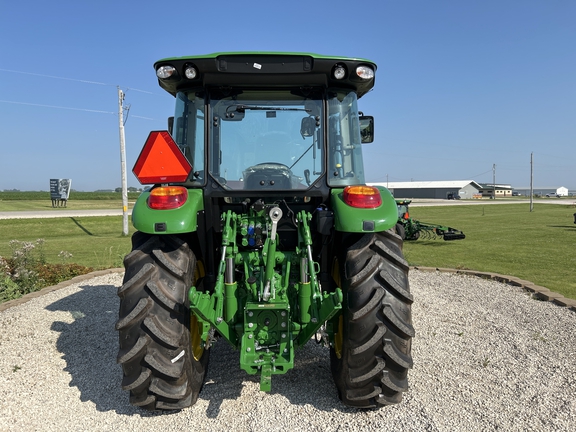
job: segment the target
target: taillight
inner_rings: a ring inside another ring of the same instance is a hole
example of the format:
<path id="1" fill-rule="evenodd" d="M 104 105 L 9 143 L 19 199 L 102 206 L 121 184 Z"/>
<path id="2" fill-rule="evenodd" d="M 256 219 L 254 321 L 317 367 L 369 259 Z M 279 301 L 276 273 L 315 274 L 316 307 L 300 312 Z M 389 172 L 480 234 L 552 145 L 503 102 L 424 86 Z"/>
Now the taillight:
<path id="1" fill-rule="evenodd" d="M 159 210 L 163 210 L 179 208 L 186 202 L 188 194 L 186 187 L 176 186 L 167 186 L 165 187 L 158 187 L 151 190 L 147 203 L 151 209 Z"/>
<path id="2" fill-rule="evenodd" d="M 348 186 L 344 189 L 343 196 L 344 202 L 352 207 L 361 208 L 375 208 L 380 206 L 382 202 L 380 191 L 376 187 L 360 185 L 361 186 Z"/>

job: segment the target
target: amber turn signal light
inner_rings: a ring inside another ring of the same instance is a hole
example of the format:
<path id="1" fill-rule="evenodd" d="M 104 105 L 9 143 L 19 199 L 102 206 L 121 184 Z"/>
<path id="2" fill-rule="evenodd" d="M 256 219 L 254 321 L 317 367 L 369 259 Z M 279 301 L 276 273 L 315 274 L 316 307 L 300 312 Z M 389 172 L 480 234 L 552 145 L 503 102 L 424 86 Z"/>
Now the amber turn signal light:
<path id="1" fill-rule="evenodd" d="M 370 186 L 360 185 L 358 186 L 348 186 L 344 189 L 343 196 L 344 202 L 352 207 L 361 208 L 375 208 L 380 206 L 382 202 L 380 191 L 376 187 Z"/>
<path id="2" fill-rule="evenodd" d="M 148 198 L 148 205 L 151 209 L 160 210 L 176 209 L 182 206 L 186 202 L 188 195 L 187 189 L 185 187 L 177 186 L 168 186 L 164 187 L 159 187 L 152 189 Z"/>

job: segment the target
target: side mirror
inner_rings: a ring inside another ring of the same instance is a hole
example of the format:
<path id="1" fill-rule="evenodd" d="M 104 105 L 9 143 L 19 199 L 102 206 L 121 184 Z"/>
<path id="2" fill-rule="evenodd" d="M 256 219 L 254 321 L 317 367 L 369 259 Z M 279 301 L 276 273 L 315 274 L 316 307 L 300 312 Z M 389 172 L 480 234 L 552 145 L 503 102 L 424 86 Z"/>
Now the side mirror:
<path id="1" fill-rule="evenodd" d="M 304 117 L 301 122 L 301 135 L 304 139 L 307 137 L 311 137 L 313 136 L 316 129 L 317 124 L 316 120 L 312 117 Z"/>
<path id="2" fill-rule="evenodd" d="M 372 116 L 359 116 L 359 120 L 361 139 L 361 143 L 372 143 L 374 139 L 374 120 Z"/>
<path id="3" fill-rule="evenodd" d="M 174 117 L 172 116 L 170 117 L 168 117 L 168 131 L 170 135 L 172 135 L 174 122 Z"/>

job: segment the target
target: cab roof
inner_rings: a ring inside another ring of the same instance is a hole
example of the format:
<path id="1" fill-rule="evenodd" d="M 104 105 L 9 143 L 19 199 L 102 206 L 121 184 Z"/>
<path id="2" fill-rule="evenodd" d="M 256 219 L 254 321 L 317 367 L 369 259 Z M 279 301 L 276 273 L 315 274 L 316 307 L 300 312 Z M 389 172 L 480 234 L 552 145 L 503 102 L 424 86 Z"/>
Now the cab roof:
<path id="1" fill-rule="evenodd" d="M 373 88 L 375 79 L 362 79 L 355 72 L 358 66 L 370 67 L 375 73 L 377 67 L 375 63 L 367 59 L 335 56 L 329 56 L 312 53 L 246 51 L 248 52 L 219 52 L 210 54 L 167 58 L 157 61 L 154 65 L 155 70 L 163 66 L 172 66 L 175 70 L 169 78 L 158 78 L 160 86 L 174 96 L 179 90 L 201 87 L 233 87 L 256 88 L 281 87 L 306 87 L 345 88 L 354 90 L 361 97 Z M 183 71 L 190 66 L 196 68 L 199 74 L 193 79 L 187 78 Z M 334 71 L 337 66 L 343 66 L 346 72 L 344 78 L 338 79 L 334 78 Z"/>

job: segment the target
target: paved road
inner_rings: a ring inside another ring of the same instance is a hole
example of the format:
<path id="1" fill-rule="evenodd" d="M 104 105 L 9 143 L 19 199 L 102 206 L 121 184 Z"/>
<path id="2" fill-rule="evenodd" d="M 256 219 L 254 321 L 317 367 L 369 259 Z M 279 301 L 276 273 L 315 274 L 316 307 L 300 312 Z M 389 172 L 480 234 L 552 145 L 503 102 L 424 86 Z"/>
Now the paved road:
<path id="1" fill-rule="evenodd" d="M 52 210 L 22 211 L 6 211 L 0 212 L 0 219 L 18 219 L 41 218 L 76 217 L 97 216 L 122 216 L 122 209 L 104 209 L 84 210 L 62 209 L 54 209 Z M 413 199 L 411 207 L 426 206 L 468 205 L 487 205 L 510 204 L 522 204 L 529 205 L 529 199 L 519 199 L 509 200 L 505 199 L 489 200 L 454 200 L 432 199 Z M 570 199 L 552 199 L 539 199 L 534 202 L 537 204 L 543 204 L 576 205 L 576 200 Z M 131 215 L 131 209 L 127 212 Z"/>
<path id="2" fill-rule="evenodd" d="M 98 216 L 122 216 L 123 213 L 121 209 L 102 209 L 84 210 L 62 209 L 55 209 L 53 210 L 21 211 L 6 211 L 0 212 L 0 219 L 19 219 L 42 218 L 52 218 Z M 128 214 L 131 215 L 131 210 L 128 210 Z"/>
<path id="3" fill-rule="evenodd" d="M 529 205 L 530 201 L 529 199 L 507 199 L 485 200 L 455 200 L 433 199 L 413 199 L 411 205 L 412 207 L 425 206 L 436 206 L 459 205 L 487 205 L 510 204 L 522 204 Z M 551 198 L 549 199 L 540 199 L 534 200 L 534 204 L 548 204 L 571 205 L 576 205 L 576 199 L 561 199 Z"/>

